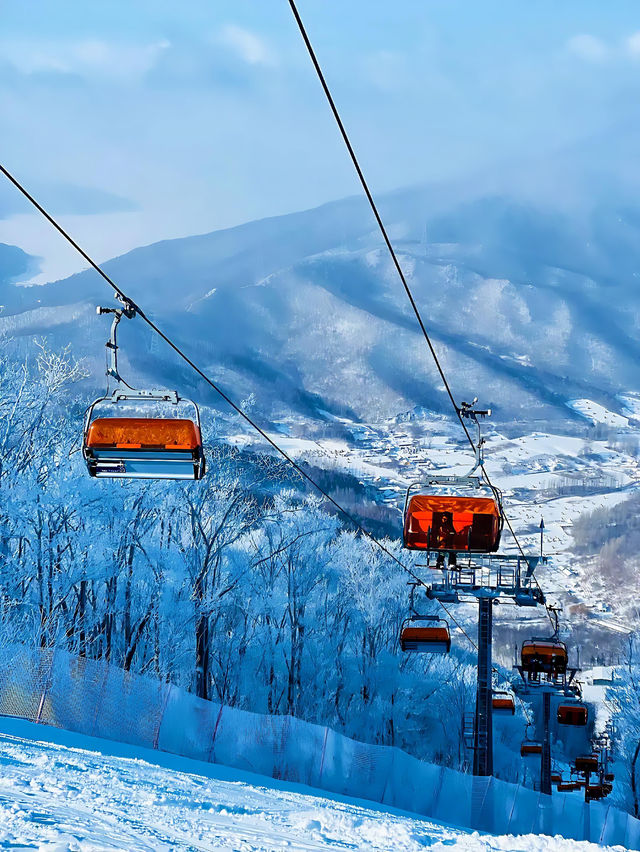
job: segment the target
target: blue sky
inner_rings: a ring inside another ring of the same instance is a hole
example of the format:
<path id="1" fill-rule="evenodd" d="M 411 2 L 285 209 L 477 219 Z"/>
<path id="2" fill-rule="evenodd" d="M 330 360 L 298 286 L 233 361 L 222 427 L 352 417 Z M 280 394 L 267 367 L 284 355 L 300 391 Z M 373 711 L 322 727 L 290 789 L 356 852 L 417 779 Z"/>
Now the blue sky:
<path id="1" fill-rule="evenodd" d="M 67 0 L 0 0 L 0 99 L 2 161 L 39 194 L 100 260 L 161 238 L 204 232 L 255 218 L 303 209 L 359 191 L 295 27 L 286 0 L 194 0 L 181 4 L 159 0 L 112 0 L 100 4 Z M 429 180 L 476 179 L 479 174 L 535 159 L 540 162 L 597 140 L 600 157 L 621 160 L 614 139 L 637 132 L 640 76 L 640 17 L 637 2 L 483 0 L 348 0 L 299 0 L 299 6 L 375 192 Z M 24 208 L 6 186 L 0 189 L 0 239 L 45 257 L 44 277 L 78 269 L 78 260 Z M 629 145 L 627 167 L 635 170 L 635 145 Z"/>

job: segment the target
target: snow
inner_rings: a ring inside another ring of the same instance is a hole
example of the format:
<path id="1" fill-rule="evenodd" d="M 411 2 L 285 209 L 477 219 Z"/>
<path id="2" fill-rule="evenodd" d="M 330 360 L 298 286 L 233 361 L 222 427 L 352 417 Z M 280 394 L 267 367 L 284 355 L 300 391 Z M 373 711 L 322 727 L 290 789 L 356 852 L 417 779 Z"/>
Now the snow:
<path id="1" fill-rule="evenodd" d="M 595 424 L 600 423 L 615 427 L 623 427 L 628 426 L 628 418 L 611 411 L 603 406 L 588 399 L 577 399 L 572 400 L 567 403 L 569 407 L 578 412 Z"/>
<path id="2" fill-rule="evenodd" d="M 0 724 L 0 760 L 3 766 L 0 782 L 0 845 L 4 848 L 88 852 L 117 850 L 161 852 L 174 849 L 207 850 L 217 849 L 272 852 L 276 850 L 425 850 L 450 850 L 528 852 L 547 850 L 591 852 L 604 847 L 589 843 L 534 835 L 493 837 L 472 833 L 345 797 L 319 795 L 308 788 L 130 746 L 120 745 L 15 720 L 1 719 Z"/>

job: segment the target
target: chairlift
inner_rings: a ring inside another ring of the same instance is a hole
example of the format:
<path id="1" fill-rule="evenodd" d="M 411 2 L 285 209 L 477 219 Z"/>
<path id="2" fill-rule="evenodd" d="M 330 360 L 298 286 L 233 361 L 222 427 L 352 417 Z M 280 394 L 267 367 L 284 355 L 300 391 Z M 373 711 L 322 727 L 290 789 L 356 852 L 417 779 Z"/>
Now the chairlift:
<path id="1" fill-rule="evenodd" d="M 199 409 L 195 402 L 179 397 L 176 391 L 135 389 L 126 383 L 119 374 L 117 358 L 117 328 L 122 317 L 133 318 L 136 314 L 135 306 L 124 302 L 122 308 L 97 308 L 98 314 L 113 314 L 110 338 L 106 345 L 108 354 L 107 376 L 116 380 L 116 389 L 93 402 L 86 411 L 83 430 L 83 454 L 90 476 L 100 478 L 116 478 L 198 480 L 205 474 L 205 461 L 202 444 Z M 121 411 L 133 407 L 165 411 L 163 416 L 124 416 Z M 194 414 L 189 418 L 176 417 L 182 404 L 192 407 Z M 95 416 L 103 408 L 105 416 Z"/>
<path id="2" fill-rule="evenodd" d="M 581 786 L 579 783 L 570 781 L 568 782 L 561 782 L 557 784 L 557 792 L 574 792 L 580 790 Z"/>
<path id="3" fill-rule="evenodd" d="M 473 408 L 477 398 L 470 404 L 463 402 L 459 413 L 477 424 L 478 434 L 475 450 L 476 457 L 473 467 L 463 476 L 434 476 L 427 482 L 427 493 L 410 494 L 414 488 L 420 487 L 420 483 L 412 483 L 407 490 L 404 507 L 403 541 L 405 548 L 428 551 L 490 553 L 498 550 L 504 520 L 500 492 L 485 482 L 476 472 L 484 467 L 483 450 L 484 444 L 478 418 L 490 415 L 490 410 L 478 410 Z M 447 491 L 455 490 L 463 492 L 454 496 L 435 493 L 443 488 Z M 488 496 L 482 496 L 482 492 L 488 492 Z"/>
<path id="4" fill-rule="evenodd" d="M 585 791 L 585 797 L 586 801 L 599 800 L 604 798 L 609 795 L 612 791 L 611 785 L 599 783 L 586 786 Z"/>
<path id="5" fill-rule="evenodd" d="M 538 740 L 533 739 L 529 737 L 529 730 L 532 724 L 527 724 L 525 731 L 525 737 L 521 744 L 520 752 L 522 757 L 527 757 L 538 756 L 542 754 L 542 743 Z"/>
<path id="6" fill-rule="evenodd" d="M 574 762 L 575 771 L 583 774 L 598 772 L 599 766 L 599 756 L 596 754 L 591 754 L 587 755 L 581 755 L 577 756 Z"/>
<path id="7" fill-rule="evenodd" d="M 441 654 L 450 653 L 451 639 L 449 627 L 446 621 L 434 615 L 421 615 L 413 614 L 402 623 L 400 638 L 401 651 L 406 652 L 417 652 Z"/>
<path id="8" fill-rule="evenodd" d="M 568 653 L 566 645 L 555 637 L 548 639 L 533 639 L 524 641 L 521 650 L 521 665 L 523 670 L 529 674 L 537 675 L 541 673 L 553 677 L 566 673 L 568 662 Z"/>
<path id="9" fill-rule="evenodd" d="M 561 784 L 562 782 L 562 777 L 561 773 L 552 773 L 550 777 L 551 777 L 551 783 L 554 784 Z"/>
<path id="10" fill-rule="evenodd" d="M 504 715 L 508 714 L 515 715 L 515 700 L 513 694 L 507 690 L 495 690 L 492 695 L 492 708 L 494 714 Z"/>
<path id="11" fill-rule="evenodd" d="M 542 754 L 542 743 L 538 741 L 528 740 L 524 740 L 521 744 L 520 752 L 522 757 L 538 756 Z"/>
<path id="12" fill-rule="evenodd" d="M 557 718 L 558 724 L 566 726 L 584 727 L 587 723 L 588 719 L 588 707 L 584 704 L 576 702 L 570 703 L 562 703 L 558 706 L 557 713 Z"/>

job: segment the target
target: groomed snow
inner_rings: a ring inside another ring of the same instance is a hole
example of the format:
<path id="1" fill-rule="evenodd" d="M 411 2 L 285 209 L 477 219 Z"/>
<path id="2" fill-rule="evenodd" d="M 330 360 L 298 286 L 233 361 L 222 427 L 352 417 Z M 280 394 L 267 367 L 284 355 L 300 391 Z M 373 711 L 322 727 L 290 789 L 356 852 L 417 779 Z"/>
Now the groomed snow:
<path id="1" fill-rule="evenodd" d="M 238 850 L 243 852 L 287 850 L 450 850 L 528 852 L 547 850 L 594 852 L 602 846 L 562 839 L 536 836 L 504 837 L 483 836 L 430 822 L 398 811 L 380 809 L 355 799 L 321 796 L 306 788 L 169 755 L 95 739 L 7 718 L 0 721 L 0 848 L 51 850 L 58 852 L 94 852 L 98 850 L 157 851 L 172 850 Z"/>

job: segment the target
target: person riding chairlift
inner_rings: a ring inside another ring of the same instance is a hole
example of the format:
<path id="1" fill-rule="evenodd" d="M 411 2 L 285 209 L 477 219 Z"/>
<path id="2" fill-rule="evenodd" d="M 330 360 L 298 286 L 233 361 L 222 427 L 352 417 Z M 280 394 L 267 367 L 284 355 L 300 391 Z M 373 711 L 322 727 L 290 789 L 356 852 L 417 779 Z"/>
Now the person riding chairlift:
<path id="1" fill-rule="evenodd" d="M 435 531 L 435 536 L 436 548 L 443 549 L 453 548 L 454 544 L 454 539 L 456 532 L 453 521 L 453 513 L 449 511 L 439 513 L 438 524 Z"/>

